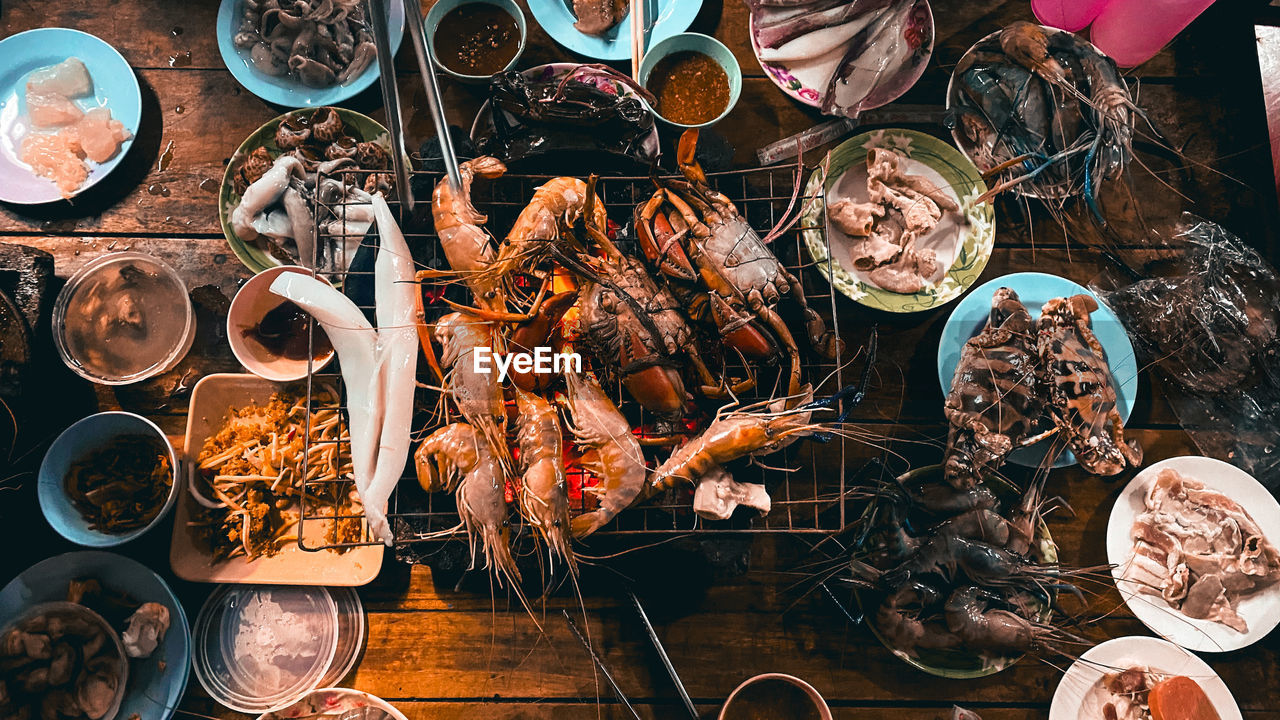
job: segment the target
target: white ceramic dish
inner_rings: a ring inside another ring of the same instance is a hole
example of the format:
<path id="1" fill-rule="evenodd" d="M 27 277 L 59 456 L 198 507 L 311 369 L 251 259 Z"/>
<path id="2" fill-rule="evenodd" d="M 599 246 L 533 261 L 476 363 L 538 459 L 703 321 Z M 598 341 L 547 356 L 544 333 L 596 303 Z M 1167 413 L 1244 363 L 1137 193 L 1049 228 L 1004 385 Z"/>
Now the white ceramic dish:
<path id="1" fill-rule="evenodd" d="M 197 582 L 343 586 L 359 586 L 371 582 L 380 570 L 385 545 L 379 544 L 354 547 L 342 553 L 333 550 L 307 551 L 296 545 L 285 547 L 271 557 L 260 557 L 250 562 L 240 557 L 214 564 L 205 546 L 188 525 L 197 511 L 197 502 L 185 489 L 197 457 L 207 438 L 221 427 L 228 411 L 252 403 L 265 404 L 272 394 L 286 386 L 247 374 L 212 374 L 199 381 L 193 389 L 184 446 L 185 465 L 183 479 L 184 491 L 178 501 L 170 550 L 170 565 L 176 575 L 186 580 Z M 319 523 L 308 524 L 305 537 L 313 548 L 324 543 L 324 527 Z"/>
<path id="2" fill-rule="evenodd" d="M 250 372 L 267 380 L 278 382 L 298 381 L 322 369 L 331 362 L 335 354 L 332 348 L 320 358 L 298 360 L 275 355 L 248 333 L 262 321 L 265 315 L 286 301 L 268 290 L 276 277 L 285 272 L 296 272 L 312 276 L 311 270 L 297 266 L 280 266 L 262 271 L 246 282 L 235 295 L 227 314 L 227 332 L 228 342 L 237 360 Z M 317 326 L 314 342 L 318 342 L 324 331 Z M 327 282 L 322 276 L 316 276 Z"/>
<path id="3" fill-rule="evenodd" d="M 1130 532 L 1135 517 L 1145 509 L 1144 498 L 1161 469 L 1171 468 L 1183 475 L 1204 483 L 1207 489 L 1220 492 L 1243 506 L 1271 542 L 1280 542 L 1280 503 L 1248 473 L 1225 462 L 1207 457 L 1185 456 L 1164 460 L 1149 466 L 1135 476 L 1118 497 L 1110 515 L 1106 537 L 1108 558 L 1118 590 L 1135 616 L 1154 632 L 1170 641 L 1189 649 L 1202 652 L 1224 652 L 1247 647 L 1269 634 L 1280 622 L 1280 584 L 1241 598 L 1236 610 L 1248 624 L 1249 632 L 1241 633 L 1220 623 L 1187 617 L 1157 596 L 1138 592 L 1133 584 L 1120 580 L 1132 556 L 1133 545 Z"/>
<path id="4" fill-rule="evenodd" d="M 288 720 L 292 718 L 312 717 L 319 713 L 331 714 L 335 716 L 341 715 L 343 711 L 368 706 L 382 710 L 391 716 L 392 720 L 407 720 L 406 716 L 394 706 L 381 698 L 360 690 L 334 687 L 317 689 L 285 708 L 259 716 L 258 720 Z"/>
<path id="5" fill-rule="evenodd" d="M 1088 650 L 1067 670 L 1055 691 L 1050 709 L 1049 720 L 1090 720 L 1103 717 L 1099 711 L 1095 716 L 1084 705 L 1088 695 L 1104 674 L 1122 668 L 1125 663 L 1140 664 L 1162 674 L 1187 676 L 1198 683 L 1223 720 L 1242 720 L 1240 711 L 1230 691 L 1218 675 L 1204 662 L 1188 651 L 1169 642 L 1157 638 L 1130 636 L 1109 640 Z"/>

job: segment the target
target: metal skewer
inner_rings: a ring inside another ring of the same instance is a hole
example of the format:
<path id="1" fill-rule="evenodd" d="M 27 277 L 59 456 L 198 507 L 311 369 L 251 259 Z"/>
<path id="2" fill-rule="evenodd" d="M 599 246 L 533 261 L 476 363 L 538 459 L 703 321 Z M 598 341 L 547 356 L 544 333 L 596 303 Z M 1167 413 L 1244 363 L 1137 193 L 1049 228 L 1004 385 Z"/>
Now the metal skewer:
<path id="1" fill-rule="evenodd" d="M 661 661 L 675 687 L 691 718 L 699 720 L 699 714 L 675 668 L 656 633 L 639 599 L 632 590 L 627 592 L 645 628 L 651 643 L 658 654 Z"/>
<path id="2" fill-rule="evenodd" d="M 389 27 L 389 15 L 388 0 L 369 0 L 368 14 L 376 48 L 381 90 L 386 111 L 388 128 L 392 145 L 392 156 L 398 194 L 406 210 L 412 212 L 414 205 L 414 199 L 409 179 L 409 155 L 405 142 L 402 113 L 396 84 L 394 62 Z M 414 5 L 416 0 L 409 0 L 408 5 Z"/>
<path id="3" fill-rule="evenodd" d="M 426 44 L 423 19 L 420 6 L 417 0 L 404 0 L 406 15 L 406 22 L 424 86 L 427 100 L 436 129 L 440 144 L 442 158 L 450 184 L 456 191 L 460 191 L 461 181 L 457 158 L 452 142 L 439 87 L 438 75 L 435 62 Z"/>
<path id="4" fill-rule="evenodd" d="M 643 720 L 622 691 L 607 667 L 597 655 L 587 640 L 580 631 L 566 609 L 561 611 L 570 629 L 588 653 L 596 667 L 604 677 L 616 696 L 632 717 L 636 720 Z"/>

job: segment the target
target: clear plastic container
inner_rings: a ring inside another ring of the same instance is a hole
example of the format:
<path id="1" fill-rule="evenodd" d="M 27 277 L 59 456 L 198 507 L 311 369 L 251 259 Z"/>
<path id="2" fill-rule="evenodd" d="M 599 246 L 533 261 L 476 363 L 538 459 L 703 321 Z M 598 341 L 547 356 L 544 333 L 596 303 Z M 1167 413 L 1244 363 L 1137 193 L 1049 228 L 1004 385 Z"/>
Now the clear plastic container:
<path id="1" fill-rule="evenodd" d="M 330 592 L 322 587 L 246 586 L 223 585 L 213 592 L 201 610 L 193 629 L 194 647 L 193 670 L 202 687 L 214 700 L 235 711 L 258 714 L 285 707 L 317 688 L 334 662 L 339 636 L 339 612 Z"/>
<path id="2" fill-rule="evenodd" d="M 137 382 L 170 370 L 186 355 L 194 339 L 196 327 L 195 315 L 184 282 L 171 267 L 159 259 L 141 252 L 121 252 L 105 255 L 88 263 L 72 276 L 57 297 L 52 316 L 53 337 L 61 358 L 77 374 L 98 384 L 119 385 Z"/>
<path id="3" fill-rule="evenodd" d="M 333 687 L 338 685 L 355 666 L 364 647 L 365 635 L 365 614 L 359 596 L 353 587 L 327 588 L 337 606 L 338 620 L 338 637 L 337 648 L 332 662 L 319 687 Z"/>

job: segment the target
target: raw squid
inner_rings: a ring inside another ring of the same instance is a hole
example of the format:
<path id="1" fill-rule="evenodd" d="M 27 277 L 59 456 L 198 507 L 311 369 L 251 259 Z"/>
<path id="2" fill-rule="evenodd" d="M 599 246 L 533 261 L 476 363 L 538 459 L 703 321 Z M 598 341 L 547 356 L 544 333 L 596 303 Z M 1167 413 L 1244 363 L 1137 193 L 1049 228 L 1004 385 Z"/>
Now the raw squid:
<path id="1" fill-rule="evenodd" d="M 383 417 L 385 399 L 380 393 L 377 356 L 377 334 L 358 307 L 339 290 L 309 275 L 297 272 L 284 272 L 271 283 L 270 292 L 291 301 L 309 313 L 320 323 L 338 355 L 346 389 L 355 482 L 368 515 L 373 507 L 367 496 L 374 474 Z"/>
<path id="2" fill-rule="evenodd" d="M 378 386 L 384 408 L 375 470 L 367 492 L 362 497 L 371 532 L 390 546 L 394 540 L 385 516 L 386 505 L 405 468 L 409 452 L 418 353 L 416 275 L 411 253 L 399 227 L 382 195 L 375 194 L 373 204 L 380 241 L 375 267 L 375 309 L 378 326 L 377 373 L 381 380 Z"/>
<path id="3" fill-rule="evenodd" d="M 305 169 L 301 161 L 293 155 L 281 155 L 272 165 L 270 169 L 246 189 L 239 204 L 232 212 L 230 222 L 234 233 L 243 240 L 252 241 L 260 236 L 254 225 L 254 219 L 282 197 L 292 177 L 305 175 Z"/>

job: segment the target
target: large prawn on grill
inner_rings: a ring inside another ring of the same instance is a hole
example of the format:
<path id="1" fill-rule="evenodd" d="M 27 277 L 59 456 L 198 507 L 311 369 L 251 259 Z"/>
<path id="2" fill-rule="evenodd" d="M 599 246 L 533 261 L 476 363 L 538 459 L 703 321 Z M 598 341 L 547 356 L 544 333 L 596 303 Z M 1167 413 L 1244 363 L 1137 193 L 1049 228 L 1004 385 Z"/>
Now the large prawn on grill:
<path id="1" fill-rule="evenodd" d="M 1038 343 L 1043 375 L 1042 381 L 1048 392 L 1051 414 L 1060 434 L 1085 470 L 1098 475 L 1115 475 L 1128 465 L 1137 467 L 1142 461 L 1142 450 L 1136 441 L 1125 439 L 1122 419 L 1118 409 L 1116 391 L 1103 348 L 1092 331 L 1090 314 L 1098 308 L 1097 300 L 1088 295 L 1076 295 L 1071 297 L 1050 299 L 1043 307 L 1038 329 Z"/>
<path id="2" fill-rule="evenodd" d="M 1029 313 L 1012 289 L 1000 288 L 994 293 L 989 317 L 984 329 L 964 345 L 944 407 L 950 427 L 944 462 L 944 478 L 955 488 L 975 487 L 986 472 L 998 469 L 1013 449 L 1034 437 L 1043 417 L 1043 391 L 1039 383 L 1035 328 Z"/>
<path id="3" fill-rule="evenodd" d="M 776 356 L 779 345 L 790 363 L 788 396 L 801 397 L 800 358 L 798 346 L 776 307 L 788 295 L 801 307 L 810 344 L 821 354 L 832 359 L 840 354 L 841 342 L 807 302 L 800 281 L 788 271 L 727 197 L 710 187 L 705 173 L 694 157 L 699 131 L 691 128 L 680 137 L 677 159 L 685 180 L 655 179 L 659 187 L 654 197 L 637 209 L 636 225 L 643 251 L 662 273 L 675 282 L 700 283 L 707 293 L 704 315 L 714 320 L 727 345 L 755 358 Z"/>

